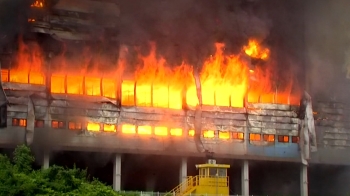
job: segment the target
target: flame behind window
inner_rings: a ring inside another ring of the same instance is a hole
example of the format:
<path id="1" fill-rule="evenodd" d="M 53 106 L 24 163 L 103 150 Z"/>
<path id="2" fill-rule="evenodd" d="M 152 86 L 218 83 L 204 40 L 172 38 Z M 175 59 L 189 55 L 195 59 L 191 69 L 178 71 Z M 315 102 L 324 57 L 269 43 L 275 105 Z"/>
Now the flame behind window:
<path id="1" fill-rule="evenodd" d="M 230 132 L 228 131 L 219 131 L 219 138 L 222 139 L 230 139 Z"/>
<path id="2" fill-rule="evenodd" d="M 100 124 L 99 123 L 95 123 L 89 122 L 87 125 L 87 130 L 90 131 L 96 132 L 100 131 Z"/>
<path id="3" fill-rule="evenodd" d="M 34 1 L 31 5 L 31 7 L 42 8 L 44 7 L 44 0 L 39 1 L 41 0 L 38 0 Z"/>
<path id="4" fill-rule="evenodd" d="M 152 127 L 150 126 L 138 126 L 138 130 L 137 128 L 138 134 L 143 135 L 151 135 L 152 133 Z"/>
<path id="5" fill-rule="evenodd" d="M 106 132 L 116 132 L 116 127 L 117 126 L 113 125 L 104 124 L 103 126 L 103 130 Z"/>
<path id="6" fill-rule="evenodd" d="M 137 133 L 136 132 L 135 125 L 128 124 L 124 124 L 123 126 L 122 124 L 122 133 L 133 134 Z"/>
<path id="7" fill-rule="evenodd" d="M 182 136 L 182 134 L 183 130 L 180 128 L 174 128 L 170 129 L 170 135 L 175 136 Z"/>
<path id="8" fill-rule="evenodd" d="M 166 127 L 155 127 L 154 130 L 154 134 L 160 136 L 167 136 L 168 134 L 168 128 Z"/>
<path id="9" fill-rule="evenodd" d="M 11 70 L 2 70 L 2 81 L 32 84 L 45 84 L 47 81 L 52 93 L 63 93 L 79 95 L 102 96 L 110 98 L 119 98 L 122 106 L 139 106 L 178 109 L 182 109 L 183 104 L 194 107 L 198 104 L 197 90 L 193 77 L 193 66 L 184 63 L 174 68 L 169 68 L 164 60 L 157 60 L 155 48 L 151 50 L 150 56 L 143 58 L 142 66 L 133 73 L 134 78 L 128 76 L 129 80 L 124 80 L 123 71 L 118 69 L 104 73 L 97 70 L 71 70 L 66 66 L 65 62 L 59 62 L 57 69 L 51 69 L 49 74 L 45 74 L 45 60 L 40 48 L 37 44 L 25 44 L 20 42 L 17 67 L 11 68 Z M 202 90 L 202 96 L 203 104 L 207 105 L 231 107 L 243 107 L 245 98 L 248 102 L 260 103 L 299 104 L 299 95 L 292 80 L 288 80 L 287 83 L 278 87 L 273 83 L 270 75 L 265 73 L 265 70 L 256 69 L 249 72 L 249 66 L 240 58 L 241 54 L 237 55 L 228 55 L 224 54 L 224 44 L 216 44 L 216 53 L 212 55 L 203 63 L 200 75 Z M 252 55 L 256 54 L 264 58 L 269 55 L 268 49 L 258 45 L 257 41 L 251 41 L 242 51 Z M 248 79 L 249 74 L 258 79 L 254 82 Z"/>

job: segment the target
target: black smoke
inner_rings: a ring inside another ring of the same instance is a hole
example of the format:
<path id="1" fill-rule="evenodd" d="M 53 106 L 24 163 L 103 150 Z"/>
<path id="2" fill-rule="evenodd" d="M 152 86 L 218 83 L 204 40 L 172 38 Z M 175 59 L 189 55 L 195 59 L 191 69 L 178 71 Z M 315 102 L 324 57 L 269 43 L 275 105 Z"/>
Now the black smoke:
<path id="1" fill-rule="evenodd" d="M 15 0 L 17 1 L 9 0 L 0 0 L 0 52 L 9 48 L 13 48 L 12 44 L 18 36 L 18 35 L 27 31 L 27 17 L 28 9 L 30 6 L 30 0 Z"/>
<path id="2" fill-rule="evenodd" d="M 130 46 L 137 46 L 140 50 L 146 54 L 149 50 L 149 42 L 151 41 L 156 43 L 158 53 L 166 58 L 168 62 L 177 64 L 184 60 L 192 64 L 196 64 L 211 54 L 215 51 L 214 42 L 225 42 L 227 52 L 237 53 L 249 38 L 253 37 L 263 41 L 268 35 L 271 24 L 262 1 L 249 1 L 195 0 L 179 0 L 175 1 L 169 0 L 136 1 L 137 0 L 125 1 L 120 0 L 118 3 L 121 9 L 120 26 L 121 24 L 120 39 L 120 43 Z"/>

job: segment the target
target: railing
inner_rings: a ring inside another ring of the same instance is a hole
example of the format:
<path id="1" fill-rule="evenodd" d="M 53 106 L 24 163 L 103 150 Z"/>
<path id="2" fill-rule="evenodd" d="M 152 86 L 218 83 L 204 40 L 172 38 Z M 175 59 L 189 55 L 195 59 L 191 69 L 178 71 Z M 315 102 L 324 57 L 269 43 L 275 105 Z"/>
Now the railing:
<path id="1" fill-rule="evenodd" d="M 121 191 L 117 193 L 119 194 L 117 195 L 124 196 L 172 196 L 175 194 L 160 192 L 155 192 L 137 191 Z M 219 193 L 219 195 L 215 194 L 188 194 L 191 196 L 221 196 Z M 226 196 L 243 196 L 240 194 L 232 194 L 230 195 L 225 195 Z M 266 195 L 248 195 L 251 196 L 268 196 Z M 223 195 L 222 196 L 225 196 Z"/>
<path id="2" fill-rule="evenodd" d="M 187 193 L 190 191 L 192 192 L 194 187 L 201 186 L 221 187 L 228 187 L 229 185 L 229 177 L 225 176 L 206 176 L 199 175 L 195 176 L 191 176 L 187 177 L 186 181 L 182 183 L 169 192 L 169 195 L 177 196 L 186 194 Z"/>
<path id="3" fill-rule="evenodd" d="M 183 182 L 177 186 L 167 194 L 172 195 L 179 195 L 186 192 L 190 189 L 191 189 L 196 186 L 197 186 L 198 180 L 197 181 L 197 176 L 188 176 L 185 182 Z"/>
<path id="4" fill-rule="evenodd" d="M 195 186 L 204 186 L 221 187 L 228 187 L 229 185 L 229 177 L 225 176 L 206 176 L 200 175 L 202 176 L 195 176 L 199 179 L 198 181 L 199 183 Z"/>

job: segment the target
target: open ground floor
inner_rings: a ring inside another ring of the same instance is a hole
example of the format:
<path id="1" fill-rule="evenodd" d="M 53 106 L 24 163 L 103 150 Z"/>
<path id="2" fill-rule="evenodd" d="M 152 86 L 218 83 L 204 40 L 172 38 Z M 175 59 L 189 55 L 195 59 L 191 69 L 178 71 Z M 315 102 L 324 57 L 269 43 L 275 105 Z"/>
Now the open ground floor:
<path id="1" fill-rule="evenodd" d="M 195 165 L 207 162 L 206 158 L 151 155 L 123 154 L 61 151 L 55 151 L 57 152 L 35 153 L 37 167 L 41 167 L 46 168 L 50 165 L 57 165 L 69 167 L 75 166 L 87 170 L 90 177 L 95 177 L 104 182 L 112 186 L 115 190 L 136 191 L 146 191 L 165 192 L 169 191 L 185 180 L 187 176 L 192 176 L 199 175 Z M 224 164 L 229 164 L 231 167 L 228 171 L 230 190 L 230 195 L 300 195 L 304 196 L 311 195 L 345 195 L 350 192 L 350 187 L 347 185 L 350 180 L 350 166 L 322 165 L 312 165 L 305 167 L 299 163 L 264 161 L 243 160 L 231 159 L 216 159 L 217 163 Z M 3 153 L 11 154 L 11 149 L 2 149 Z"/>

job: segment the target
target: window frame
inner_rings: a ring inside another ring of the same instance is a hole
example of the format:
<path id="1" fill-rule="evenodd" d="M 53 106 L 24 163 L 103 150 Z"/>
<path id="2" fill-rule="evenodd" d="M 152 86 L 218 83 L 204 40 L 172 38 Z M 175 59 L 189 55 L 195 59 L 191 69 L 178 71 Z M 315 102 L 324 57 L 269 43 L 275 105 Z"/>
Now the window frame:
<path id="1" fill-rule="evenodd" d="M 51 128 L 58 129 L 65 129 L 66 128 L 65 123 L 64 121 L 54 120 L 52 120 L 51 123 Z M 55 122 L 57 122 L 57 127 L 54 127 L 53 124 Z"/>
<path id="2" fill-rule="evenodd" d="M 290 141 L 290 136 L 284 135 L 278 135 L 278 137 L 277 141 L 280 143 L 289 143 Z M 288 138 L 286 142 L 285 139 L 285 138 Z"/>
<path id="3" fill-rule="evenodd" d="M 41 128 L 45 127 L 45 121 L 40 119 L 36 119 L 35 122 L 35 126 L 34 124 L 35 128 Z M 42 122 L 42 126 L 38 126 L 39 121 L 40 122 Z"/>

